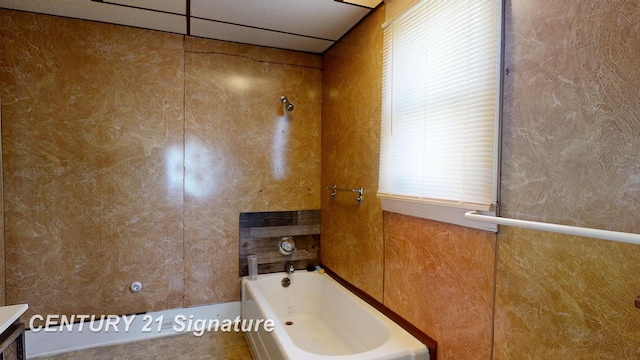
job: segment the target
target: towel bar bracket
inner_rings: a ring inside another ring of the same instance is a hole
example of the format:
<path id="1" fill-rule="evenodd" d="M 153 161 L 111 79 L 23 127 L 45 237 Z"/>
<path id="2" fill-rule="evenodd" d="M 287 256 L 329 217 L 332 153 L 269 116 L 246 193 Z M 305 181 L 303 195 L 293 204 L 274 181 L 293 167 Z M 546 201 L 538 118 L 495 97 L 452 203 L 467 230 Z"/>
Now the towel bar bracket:
<path id="1" fill-rule="evenodd" d="M 357 189 L 350 189 L 340 188 L 336 186 L 338 185 L 334 185 L 330 187 L 325 188 L 328 190 L 332 190 L 331 191 L 330 195 L 334 200 L 336 196 L 338 191 L 345 192 L 354 192 L 358 194 L 358 197 L 355 198 L 356 202 L 358 202 L 358 205 L 361 205 L 363 201 L 363 193 L 364 191 L 362 187 L 361 187 Z"/>

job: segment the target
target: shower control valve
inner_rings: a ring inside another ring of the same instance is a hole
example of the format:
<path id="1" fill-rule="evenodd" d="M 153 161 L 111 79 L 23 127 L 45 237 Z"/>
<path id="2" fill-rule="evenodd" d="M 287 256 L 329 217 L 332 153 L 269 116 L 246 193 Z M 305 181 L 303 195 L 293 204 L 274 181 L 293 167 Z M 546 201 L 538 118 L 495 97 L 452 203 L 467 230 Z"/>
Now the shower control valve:
<path id="1" fill-rule="evenodd" d="M 295 243 L 293 237 L 291 236 L 286 236 L 281 238 L 278 244 L 278 250 L 280 254 L 284 256 L 291 255 L 296 249 Z"/>

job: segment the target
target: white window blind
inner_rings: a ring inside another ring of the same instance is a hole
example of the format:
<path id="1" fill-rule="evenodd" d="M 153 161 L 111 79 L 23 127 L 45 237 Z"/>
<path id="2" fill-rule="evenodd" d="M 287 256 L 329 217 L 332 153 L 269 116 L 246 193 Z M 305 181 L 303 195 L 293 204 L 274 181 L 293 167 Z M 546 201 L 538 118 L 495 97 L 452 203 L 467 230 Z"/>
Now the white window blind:
<path id="1" fill-rule="evenodd" d="M 462 216 L 465 210 L 489 210 L 497 199 L 498 137 L 501 54 L 501 0 L 461 0 L 422 0 L 391 22 L 384 25 L 383 88 L 380 173 L 378 195 L 385 210 L 456 223 L 460 222 L 448 219 L 449 215 L 462 218 L 463 225 L 468 225 Z"/>

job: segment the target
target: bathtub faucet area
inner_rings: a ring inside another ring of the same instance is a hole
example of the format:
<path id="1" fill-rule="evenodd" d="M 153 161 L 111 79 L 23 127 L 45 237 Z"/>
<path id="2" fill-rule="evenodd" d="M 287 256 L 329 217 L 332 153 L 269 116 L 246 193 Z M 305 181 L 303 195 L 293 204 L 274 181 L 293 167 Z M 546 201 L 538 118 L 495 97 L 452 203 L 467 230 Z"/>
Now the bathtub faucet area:
<path id="1" fill-rule="evenodd" d="M 292 262 L 286 262 L 284 267 L 284 271 L 288 274 L 293 274 L 295 270 L 295 268 Z"/>
<path id="2" fill-rule="evenodd" d="M 295 268 L 292 262 L 286 262 L 284 267 L 284 271 L 285 271 L 287 275 L 284 279 L 283 278 L 281 283 L 282 287 L 288 287 L 291 285 L 292 281 L 293 273 L 295 272 Z"/>

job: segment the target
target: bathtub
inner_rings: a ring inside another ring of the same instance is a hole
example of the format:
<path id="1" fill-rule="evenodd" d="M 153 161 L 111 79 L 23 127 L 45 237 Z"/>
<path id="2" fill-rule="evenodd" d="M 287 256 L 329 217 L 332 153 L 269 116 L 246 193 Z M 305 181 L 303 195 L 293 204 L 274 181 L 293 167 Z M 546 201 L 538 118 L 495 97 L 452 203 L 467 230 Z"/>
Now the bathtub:
<path id="1" fill-rule="evenodd" d="M 273 320 L 275 325 L 270 333 L 261 326 L 258 330 L 245 333 L 255 360 L 281 359 L 302 360 L 329 359 L 353 360 L 396 359 L 400 360 L 421 359 L 429 359 L 429 352 L 426 346 L 370 305 L 339 284 L 329 275 L 304 271 L 295 271 L 291 278 L 291 285 L 285 288 L 281 284 L 282 279 L 288 276 L 284 273 L 278 273 L 259 275 L 257 280 L 242 279 L 242 290 L 241 313 L 244 321 Z"/>

